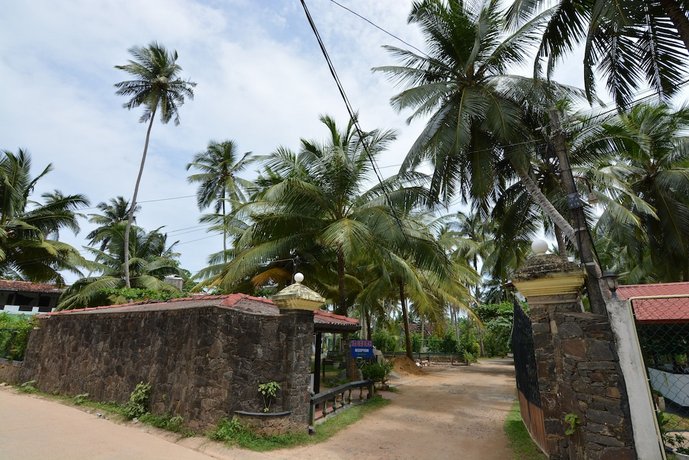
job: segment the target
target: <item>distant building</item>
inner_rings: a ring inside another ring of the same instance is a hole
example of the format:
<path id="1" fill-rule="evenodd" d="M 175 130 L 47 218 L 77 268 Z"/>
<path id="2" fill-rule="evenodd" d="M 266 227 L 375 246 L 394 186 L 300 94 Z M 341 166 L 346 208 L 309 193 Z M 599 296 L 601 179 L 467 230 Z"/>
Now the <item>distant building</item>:
<path id="1" fill-rule="evenodd" d="M 53 284 L 35 283 L 22 281 L 4 280 L 0 280 L 0 312 L 4 311 L 11 313 L 34 314 L 51 312 L 57 307 L 58 300 L 64 290 Z"/>

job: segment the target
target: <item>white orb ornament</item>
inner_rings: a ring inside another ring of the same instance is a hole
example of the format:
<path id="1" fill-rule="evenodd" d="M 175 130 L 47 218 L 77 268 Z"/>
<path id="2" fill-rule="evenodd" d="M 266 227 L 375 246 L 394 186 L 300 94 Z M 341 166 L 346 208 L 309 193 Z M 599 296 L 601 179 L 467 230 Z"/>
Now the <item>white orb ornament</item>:
<path id="1" fill-rule="evenodd" d="M 294 275 L 294 280 L 296 283 L 300 283 L 304 280 L 304 276 L 303 274 L 299 272 Z"/>
<path id="2" fill-rule="evenodd" d="M 546 253 L 548 249 L 548 245 L 547 242 L 541 239 L 537 239 L 532 242 L 531 247 L 532 250 L 535 255 L 542 255 Z"/>

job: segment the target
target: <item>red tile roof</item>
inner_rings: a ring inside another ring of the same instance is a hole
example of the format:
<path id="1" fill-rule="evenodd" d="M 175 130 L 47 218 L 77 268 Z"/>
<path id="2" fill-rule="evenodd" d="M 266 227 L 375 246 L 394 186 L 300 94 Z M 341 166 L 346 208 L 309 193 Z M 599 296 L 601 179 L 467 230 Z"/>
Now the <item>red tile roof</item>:
<path id="1" fill-rule="evenodd" d="M 117 313 L 183 309 L 210 306 L 216 306 L 222 308 L 231 308 L 253 314 L 275 316 L 279 314 L 279 309 L 270 299 L 250 296 L 245 294 L 231 294 L 229 295 L 199 295 L 190 297 L 173 299 L 162 302 L 154 302 L 148 301 L 97 307 L 58 311 L 46 314 L 48 316 L 78 314 Z M 341 331 L 355 331 L 360 327 L 357 319 L 335 314 L 322 310 L 315 310 L 314 315 L 314 324 L 325 333 L 330 329 Z"/>
<path id="2" fill-rule="evenodd" d="M 616 293 L 619 298 L 626 300 L 631 299 L 635 317 L 637 321 L 645 323 L 658 322 L 664 323 L 675 322 L 689 322 L 689 282 L 645 284 L 619 286 Z"/>
<path id="3" fill-rule="evenodd" d="M 62 293 L 63 289 L 54 284 L 40 283 L 35 283 L 23 281 L 5 280 L 0 280 L 0 291 L 23 292 L 61 293 Z"/>
<path id="4" fill-rule="evenodd" d="M 685 295 L 689 296 L 689 282 L 678 282 L 676 283 L 640 284 L 632 285 L 620 285 L 616 292 L 617 296 L 621 299 L 628 299 L 632 297 L 649 296 Z"/>

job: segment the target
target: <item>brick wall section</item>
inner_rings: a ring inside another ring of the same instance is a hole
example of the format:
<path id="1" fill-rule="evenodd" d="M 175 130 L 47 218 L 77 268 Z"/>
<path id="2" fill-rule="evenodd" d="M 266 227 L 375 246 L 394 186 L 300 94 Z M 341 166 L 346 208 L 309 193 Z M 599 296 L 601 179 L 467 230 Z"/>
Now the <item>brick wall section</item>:
<path id="1" fill-rule="evenodd" d="M 614 338 L 607 317 L 582 312 L 578 297 L 573 295 L 529 297 L 529 313 L 532 323 L 535 352 L 548 447 L 551 459 L 584 459 L 623 460 L 636 458 L 625 386 L 614 345 Z M 564 419 L 567 413 L 576 413 L 581 423 L 572 436 L 565 435 L 566 426 Z"/>
<path id="2" fill-rule="evenodd" d="M 20 377 L 21 381 L 36 380 L 38 389 L 70 395 L 87 393 L 95 400 L 125 403 L 138 381 L 152 384 L 151 411 L 156 414 L 180 414 L 191 428 L 201 429 L 215 426 L 220 419 L 232 416 L 234 410 L 261 411 L 263 402 L 257 390 L 258 383 L 275 380 L 283 386 L 271 410 L 291 410 L 295 426 L 306 428 L 308 405 L 309 364 L 313 333 L 313 317 L 311 313 L 274 316 L 254 315 L 235 310 L 211 306 L 182 309 L 133 312 L 58 315 L 40 319 L 40 328 L 32 332 Z"/>

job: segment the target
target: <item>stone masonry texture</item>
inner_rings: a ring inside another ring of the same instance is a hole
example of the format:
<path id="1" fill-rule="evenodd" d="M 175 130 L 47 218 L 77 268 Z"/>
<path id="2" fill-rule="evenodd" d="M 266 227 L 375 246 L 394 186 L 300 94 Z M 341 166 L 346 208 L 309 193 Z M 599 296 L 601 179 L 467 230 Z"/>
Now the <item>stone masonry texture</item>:
<path id="1" fill-rule="evenodd" d="M 90 399 L 125 403 L 138 382 L 151 383 L 151 413 L 182 416 L 189 428 L 205 429 L 215 426 L 222 418 L 231 418 L 236 410 L 261 412 L 263 403 L 257 387 L 260 382 L 277 381 L 282 387 L 270 411 L 291 411 L 290 421 L 295 426 L 307 427 L 309 400 L 308 388 L 313 334 L 313 315 L 309 312 L 290 312 L 276 316 L 256 315 L 231 309 L 210 306 L 183 309 L 95 314 L 73 314 L 49 316 L 40 319 L 39 327 L 32 332 L 20 376 L 21 381 L 34 380 L 41 391 L 70 395 L 88 393 Z"/>

